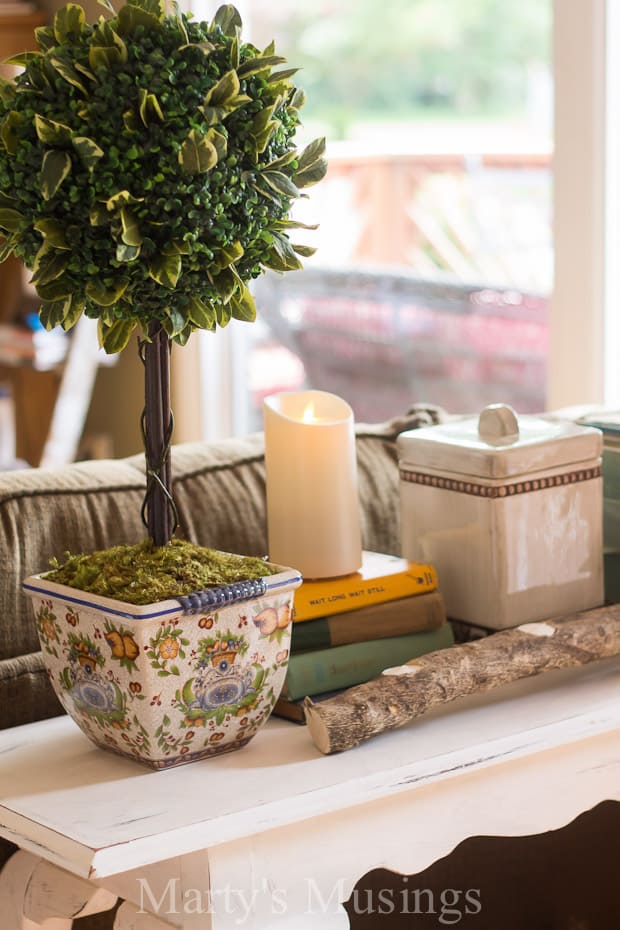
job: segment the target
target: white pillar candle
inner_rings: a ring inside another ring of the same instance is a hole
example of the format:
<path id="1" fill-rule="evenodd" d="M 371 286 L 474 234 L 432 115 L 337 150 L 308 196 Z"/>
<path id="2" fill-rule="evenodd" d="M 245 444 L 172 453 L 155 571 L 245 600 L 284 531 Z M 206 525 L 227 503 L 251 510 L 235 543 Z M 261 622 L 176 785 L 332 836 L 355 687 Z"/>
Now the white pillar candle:
<path id="1" fill-rule="evenodd" d="M 339 397 L 325 392 L 312 390 L 303 392 L 285 392 L 267 397 L 264 402 L 264 413 L 269 557 L 271 561 L 298 569 L 306 579 L 336 577 L 358 571 L 362 561 L 361 534 L 353 414 L 349 405 Z"/>

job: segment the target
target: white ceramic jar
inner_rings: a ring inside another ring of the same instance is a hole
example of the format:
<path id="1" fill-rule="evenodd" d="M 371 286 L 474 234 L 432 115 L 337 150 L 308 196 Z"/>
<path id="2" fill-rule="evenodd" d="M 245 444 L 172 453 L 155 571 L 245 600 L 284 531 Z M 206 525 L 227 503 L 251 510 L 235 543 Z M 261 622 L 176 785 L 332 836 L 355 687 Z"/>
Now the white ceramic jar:
<path id="1" fill-rule="evenodd" d="M 498 404 L 485 408 L 480 417 L 456 420 L 442 425 L 404 432 L 398 439 L 400 475 L 402 555 L 408 558 L 435 564 L 449 617 L 497 630 L 598 606 L 603 603 L 602 488 L 601 466 L 602 434 L 597 429 L 527 416 L 518 419 L 510 407 Z"/>

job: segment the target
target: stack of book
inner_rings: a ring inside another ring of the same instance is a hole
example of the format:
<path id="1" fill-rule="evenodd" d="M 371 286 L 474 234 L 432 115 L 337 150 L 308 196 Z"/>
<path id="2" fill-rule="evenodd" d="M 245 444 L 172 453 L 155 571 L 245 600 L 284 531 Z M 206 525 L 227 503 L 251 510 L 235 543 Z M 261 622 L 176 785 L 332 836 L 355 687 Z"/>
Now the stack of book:
<path id="1" fill-rule="evenodd" d="M 302 699 L 306 696 L 318 697 L 374 678 L 387 668 L 401 664 L 420 655 L 453 645 L 452 629 L 447 622 L 443 599 L 438 587 L 437 574 L 432 566 L 380 553 L 364 552 L 362 568 L 359 572 L 339 578 L 303 582 L 295 594 L 290 660 L 283 692 L 274 709 L 276 715 L 303 722 Z"/>

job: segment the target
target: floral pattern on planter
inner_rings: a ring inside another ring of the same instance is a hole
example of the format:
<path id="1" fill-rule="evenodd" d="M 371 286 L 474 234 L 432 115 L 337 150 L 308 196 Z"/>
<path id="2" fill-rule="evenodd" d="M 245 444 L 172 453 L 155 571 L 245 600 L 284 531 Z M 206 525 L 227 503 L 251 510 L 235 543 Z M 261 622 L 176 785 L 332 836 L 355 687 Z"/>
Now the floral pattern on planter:
<path id="1" fill-rule="evenodd" d="M 151 662 L 151 667 L 158 670 L 159 677 L 166 677 L 170 674 L 180 676 L 179 666 L 173 661 L 177 659 L 182 660 L 187 656 L 183 647 L 187 647 L 191 643 L 183 634 L 183 630 L 178 627 L 179 619 L 167 622 L 162 622 L 161 628 L 149 642 L 149 648 L 146 653 Z"/>
<path id="2" fill-rule="evenodd" d="M 42 600 L 38 608 L 35 612 L 35 622 L 42 649 L 46 653 L 58 657 L 57 647 L 60 642 L 61 632 L 61 628 L 57 621 L 56 614 L 53 613 L 53 600 Z"/>
<path id="3" fill-rule="evenodd" d="M 112 657 L 117 660 L 131 673 L 136 667 L 136 661 L 139 654 L 139 648 L 130 631 L 122 627 L 114 626 L 107 618 L 104 623 L 104 638 L 110 647 Z"/>
<path id="4" fill-rule="evenodd" d="M 140 608 L 85 594 L 35 577 L 24 584 L 34 602 L 35 620 L 51 681 L 65 709 L 95 744 L 160 769 L 237 749 L 247 744 L 271 713 L 284 681 L 289 652 L 293 590 L 301 581 L 299 573 L 289 572 L 290 584 L 285 574 L 272 576 L 277 591 L 209 613 L 185 613 L 178 602 L 168 601 Z"/>

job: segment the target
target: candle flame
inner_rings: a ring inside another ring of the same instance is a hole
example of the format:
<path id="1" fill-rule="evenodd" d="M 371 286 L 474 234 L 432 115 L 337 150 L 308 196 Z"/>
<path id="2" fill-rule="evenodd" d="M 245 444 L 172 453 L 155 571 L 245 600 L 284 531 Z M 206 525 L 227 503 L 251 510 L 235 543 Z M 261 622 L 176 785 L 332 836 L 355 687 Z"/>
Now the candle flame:
<path id="1" fill-rule="evenodd" d="M 314 402 L 310 401 L 306 406 L 303 413 L 302 418 L 302 423 L 309 423 L 313 422 L 315 418 L 314 407 Z"/>

